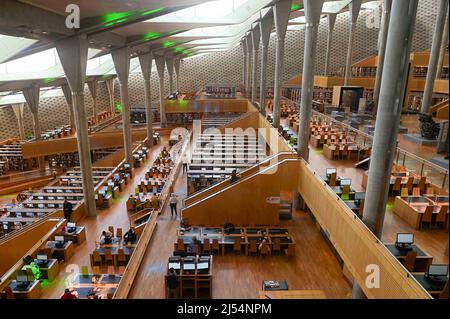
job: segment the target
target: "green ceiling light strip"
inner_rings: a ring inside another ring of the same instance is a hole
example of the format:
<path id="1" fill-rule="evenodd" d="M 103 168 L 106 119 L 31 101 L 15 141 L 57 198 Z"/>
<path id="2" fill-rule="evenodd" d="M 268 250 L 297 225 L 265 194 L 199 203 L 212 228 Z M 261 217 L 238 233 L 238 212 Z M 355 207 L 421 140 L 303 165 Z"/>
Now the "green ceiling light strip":
<path id="1" fill-rule="evenodd" d="M 123 108 L 122 104 L 118 103 L 117 105 L 116 103 L 116 108 L 115 106 L 116 112 L 121 113 L 122 113 L 123 109 Z"/>
<path id="2" fill-rule="evenodd" d="M 292 11 L 296 11 L 303 8 L 298 4 L 295 3 L 291 5 L 291 13 Z"/>
<path id="3" fill-rule="evenodd" d="M 48 78 L 43 79 L 43 83 L 47 84 L 52 82 L 56 80 L 56 78 L 52 77 Z"/>
<path id="4" fill-rule="evenodd" d="M 177 53 L 179 53 L 184 51 L 185 49 L 181 47 L 177 47 L 173 50 Z"/>
<path id="5" fill-rule="evenodd" d="M 105 26 L 110 26 L 115 24 L 124 22 L 128 21 L 130 15 L 131 17 L 132 13 L 133 12 L 110 12 L 112 13 L 107 13 L 102 16 L 102 22 L 103 22 Z"/>
<path id="6" fill-rule="evenodd" d="M 158 8 L 144 11 L 139 14 L 142 16 L 148 15 L 160 12 L 164 10 L 166 8 L 162 7 L 160 8 Z"/>
<path id="7" fill-rule="evenodd" d="M 145 34 L 144 37 L 145 40 L 149 40 L 157 38 L 161 36 L 161 34 L 157 32 L 149 32 Z"/>
<path id="8" fill-rule="evenodd" d="M 162 45 L 163 45 L 164 48 L 168 48 L 174 46 L 176 43 L 172 41 L 167 40 L 165 41 L 164 41 Z"/>

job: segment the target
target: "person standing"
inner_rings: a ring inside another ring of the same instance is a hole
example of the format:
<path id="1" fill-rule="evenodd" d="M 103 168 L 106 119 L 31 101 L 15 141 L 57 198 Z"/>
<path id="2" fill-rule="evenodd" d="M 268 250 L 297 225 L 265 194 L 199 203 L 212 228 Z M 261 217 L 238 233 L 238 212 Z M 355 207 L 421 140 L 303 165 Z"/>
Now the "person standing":
<path id="1" fill-rule="evenodd" d="M 183 155 L 182 161 L 183 167 L 183 175 L 186 171 L 187 172 L 188 165 L 189 161 L 187 156 L 185 155 L 187 154 Z"/>
<path id="2" fill-rule="evenodd" d="M 174 269 L 175 268 L 170 268 L 169 271 L 169 273 L 167 277 L 168 299 L 174 299 L 178 298 L 177 289 L 178 291 L 179 282 L 178 277 Z"/>
<path id="3" fill-rule="evenodd" d="M 171 195 L 169 201 L 171 212 L 171 216 L 176 218 L 177 216 L 177 204 L 178 202 L 177 195 L 174 194 L 176 193 L 171 193 Z"/>
<path id="4" fill-rule="evenodd" d="M 66 222 L 71 222 L 71 216 L 73 211 L 73 207 L 72 203 L 65 199 L 63 204 L 63 208 L 64 218 L 68 221 Z"/>

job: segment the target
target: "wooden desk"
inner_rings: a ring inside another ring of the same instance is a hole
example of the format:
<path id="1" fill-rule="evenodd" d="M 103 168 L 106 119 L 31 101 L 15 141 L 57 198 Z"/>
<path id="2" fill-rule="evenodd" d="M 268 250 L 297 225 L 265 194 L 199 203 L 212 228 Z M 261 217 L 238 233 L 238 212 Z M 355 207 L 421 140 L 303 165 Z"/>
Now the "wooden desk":
<path id="1" fill-rule="evenodd" d="M 53 258 L 57 258 L 59 261 L 63 260 L 66 262 L 73 256 L 74 252 L 74 246 L 73 242 L 69 241 L 65 242 L 65 243 L 64 247 L 60 248 L 59 248 L 55 246 L 55 242 L 50 241 L 46 243 L 45 248 L 51 248 L 52 250 L 52 256 Z"/>
<path id="2" fill-rule="evenodd" d="M 393 212 L 396 214 L 409 224 L 412 228 L 419 230 L 422 218 L 424 211 L 428 205 L 436 204 L 432 214 L 437 214 L 441 205 L 448 205 L 448 203 L 442 202 L 438 203 L 434 202 L 425 196 L 416 197 L 410 196 L 403 198 L 399 196 L 395 197 Z M 448 216 L 448 210 L 447 213 Z"/>
<path id="3" fill-rule="evenodd" d="M 58 235 L 64 236 L 66 240 L 71 241 L 79 245 L 85 241 L 86 241 L 86 231 L 84 226 L 77 226 L 75 232 L 71 233 L 66 232 L 62 232 Z"/>
<path id="4" fill-rule="evenodd" d="M 447 281 L 433 281 L 430 279 L 426 277 L 424 272 L 413 272 L 412 274 L 414 277 L 425 290 L 434 298 L 439 298 L 439 296 L 443 291 L 445 287 L 445 285 L 448 280 L 448 278 L 447 277 Z"/>
<path id="5" fill-rule="evenodd" d="M 414 267 L 414 272 L 424 272 L 428 270 L 429 265 L 432 265 L 433 257 L 424 252 L 421 248 L 414 244 L 411 249 L 416 252 L 417 255 Z M 399 249 L 396 247 L 395 243 L 389 243 L 385 244 L 386 248 L 401 262 L 406 258 L 408 251 Z"/>
<path id="6" fill-rule="evenodd" d="M 9 285 L 16 299 L 39 299 L 41 295 L 41 284 L 39 280 L 36 280 L 30 283 L 30 286 L 25 290 L 18 289 L 16 280 L 13 280 Z"/>
<path id="7" fill-rule="evenodd" d="M 333 160 L 333 154 L 336 149 L 336 144 L 329 145 L 325 144 L 323 146 L 323 153 L 325 157 L 331 160 Z M 356 145 L 349 145 L 348 147 L 349 155 L 349 159 L 354 159 L 358 160 L 359 156 L 360 148 Z M 338 159 L 340 159 L 341 154 L 344 149 L 344 144 L 338 144 L 339 148 L 339 154 L 340 154 Z"/>
<path id="8" fill-rule="evenodd" d="M 265 291 L 261 290 L 263 291 L 259 291 L 259 299 L 327 299 L 325 293 L 321 290 L 289 290 L 269 291 Z"/>
<path id="9" fill-rule="evenodd" d="M 50 281 L 52 281 L 58 276 L 60 268 L 59 267 L 59 263 L 57 259 L 49 259 L 47 265 L 42 267 L 39 267 L 40 272 L 41 270 L 42 278 L 47 279 Z"/>

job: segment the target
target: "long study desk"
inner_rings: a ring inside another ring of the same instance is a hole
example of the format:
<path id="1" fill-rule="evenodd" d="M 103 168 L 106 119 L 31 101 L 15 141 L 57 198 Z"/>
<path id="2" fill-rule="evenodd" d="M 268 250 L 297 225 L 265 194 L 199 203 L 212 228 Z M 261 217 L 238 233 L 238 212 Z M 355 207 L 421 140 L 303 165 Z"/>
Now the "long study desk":
<path id="1" fill-rule="evenodd" d="M 384 245 L 399 261 L 403 262 L 407 255 L 409 251 L 413 250 L 417 254 L 413 272 L 424 272 L 428 270 L 428 266 L 432 264 L 433 257 L 424 252 L 421 248 L 414 244 L 412 245 L 411 250 L 402 249 L 397 247 L 395 243 L 388 243 Z"/>

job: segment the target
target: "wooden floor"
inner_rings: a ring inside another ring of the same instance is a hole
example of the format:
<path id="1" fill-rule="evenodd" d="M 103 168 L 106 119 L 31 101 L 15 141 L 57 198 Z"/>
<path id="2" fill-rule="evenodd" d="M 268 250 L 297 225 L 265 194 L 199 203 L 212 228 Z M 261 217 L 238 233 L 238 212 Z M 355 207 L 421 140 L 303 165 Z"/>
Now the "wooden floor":
<path id="1" fill-rule="evenodd" d="M 150 150 L 149 158 L 143 167 L 135 169 L 133 177 L 130 184 L 128 184 L 118 198 L 113 201 L 113 205 L 109 209 L 97 211 L 97 216 L 93 217 L 87 217 L 76 224 L 86 226 L 86 241 L 80 245 L 76 246 L 74 256 L 67 262 L 60 264 L 60 274 L 53 282 L 43 281 L 42 288 L 43 293 L 41 298 L 46 299 L 55 299 L 60 297 L 67 286 L 66 279 L 74 273 L 78 273 L 81 266 L 86 265 L 90 266 L 89 256 L 95 248 L 95 242 L 99 240 L 103 230 L 107 230 L 108 226 L 121 227 L 125 233 L 130 228 L 130 224 L 126 208 L 126 202 L 130 194 L 133 193 L 136 186 L 144 175 L 147 167 L 151 166 L 152 163 L 159 154 L 163 146 L 168 144 L 168 137 L 161 137 L 161 144 L 156 146 Z"/>

